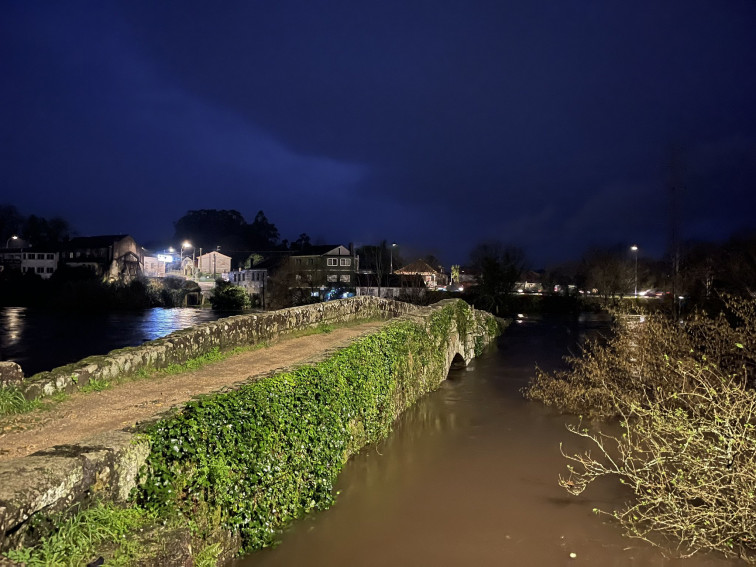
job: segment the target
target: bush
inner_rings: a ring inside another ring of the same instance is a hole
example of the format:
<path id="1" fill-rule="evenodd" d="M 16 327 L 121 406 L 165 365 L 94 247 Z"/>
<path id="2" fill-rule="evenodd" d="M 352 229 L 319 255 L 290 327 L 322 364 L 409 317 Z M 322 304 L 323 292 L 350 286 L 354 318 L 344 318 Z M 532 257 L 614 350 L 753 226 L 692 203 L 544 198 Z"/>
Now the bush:
<path id="1" fill-rule="evenodd" d="M 561 486 L 577 495 L 598 477 L 615 476 L 632 490 L 635 499 L 618 510 L 597 512 L 609 514 L 620 522 L 629 536 L 641 538 L 686 557 L 700 550 L 715 550 L 756 562 L 756 430 L 756 394 L 752 384 L 756 349 L 756 320 L 753 301 L 727 299 L 727 312 L 710 319 L 699 313 L 684 323 L 664 319 L 661 315 L 621 317 L 614 334 L 604 345 L 594 343 L 579 357 L 568 360 L 572 369 L 552 375 L 539 371 L 525 395 L 566 410 L 605 417 L 616 416 L 620 419 L 621 435 L 609 435 L 580 426 L 568 428 L 574 433 L 592 441 L 598 452 L 564 456 L 570 461 L 568 477 L 560 479 Z"/>
<path id="2" fill-rule="evenodd" d="M 229 282 L 218 279 L 210 300 L 213 309 L 223 311 L 240 311 L 251 307 L 251 300 L 249 295 L 246 290 L 239 286 L 235 286 Z"/>

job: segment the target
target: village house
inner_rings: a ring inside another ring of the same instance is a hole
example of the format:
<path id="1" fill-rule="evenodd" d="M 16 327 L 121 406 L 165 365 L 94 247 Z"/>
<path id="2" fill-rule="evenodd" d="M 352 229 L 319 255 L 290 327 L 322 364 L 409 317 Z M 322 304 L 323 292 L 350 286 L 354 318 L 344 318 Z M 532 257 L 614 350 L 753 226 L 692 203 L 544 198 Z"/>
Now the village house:
<path id="1" fill-rule="evenodd" d="M 0 249 L 0 270 L 16 270 L 26 273 L 34 273 L 44 279 L 50 278 L 57 269 L 59 260 L 59 252 L 36 250 L 30 247 Z"/>
<path id="2" fill-rule="evenodd" d="M 358 258 L 352 251 L 341 245 L 323 245 L 321 246 L 311 246 L 304 250 L 290 253 L 288 267 L 296 276 L 297 281 L 301 283 L 303 287 L 309 287 L 327 289 L 338 287 L 355 288 L 355 277 L 358 267 Z"/>
<path id="3" fill-rule="evenodd" d="M 420 299 L 425 296 L 427 290 L 423 278 L 418 275 L 386 274 L 379 283 L 377 275 L 368 273 L 358 273 L 356 276 L 356 283 L 355 294 L 358 296 L 371 296 L 392 299 L 405 299 L 409 300 Z"/>
<path id="4" fill-rule="evenodd" d="M 422 277 L 427 289 L 432 290 L 448 285 L 448 277 L 445 273 L 437 271 L 422 259 L 419 259 L 401 268 L 394 271 L 395 274 L 408 275 L 418 275 Z"/>
<path id="5" fill-rule="evenodd" d="M 107 281 L 129 281 L 141 275 L 143 270 L 143 263 L 141 249 L 130 235 L 101 235 L 103 236 L 79 237 L 71 239 L 65 246 L 60 258 L 61 264 L 71 268 L 80 267 L 90 268 L 98 276 Z"/>
<path id="6" fill-rule="evenodd" d="M 212 251 L 202 255 L 197 259 L 198 263 L 198 269 L 201 274 L 210 275 L 214 278 L 219 277 L 224 273 L 227 273 L 231 271 L 231 264 L 232 258 L 217 251 Z"/>

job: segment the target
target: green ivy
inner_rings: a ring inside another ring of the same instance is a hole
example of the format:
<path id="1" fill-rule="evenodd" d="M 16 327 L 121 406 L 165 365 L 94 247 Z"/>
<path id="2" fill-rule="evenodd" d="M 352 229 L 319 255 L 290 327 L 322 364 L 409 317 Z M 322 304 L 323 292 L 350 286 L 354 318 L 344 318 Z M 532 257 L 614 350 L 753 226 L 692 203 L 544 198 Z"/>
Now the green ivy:
<path id="1" fill-rule="evenodd" d="M 191 402 L 180 413 L 156 423 L 147 432 L 152 441 L 152 452 L 143 471 L 139 502 L 149 509 L 163 510 L 175 507 L 189 517 L 197 517 L 200 510 L 214 509 L 220 526 L 239 533 L 247 550 L 271 545 L 277 532 L 290 521 L 312 510 L 326 508 L 333 502 L 333 485 L 347 458 L 363 446 L 387 436 L 396 417 L 422 395 L 437 387 L 445 377 L 445 348 L 438 348 L 447 341 L 453 322 L 466 333 L 474 322 L 469 305 L 459 300 L 434 311 L 425 325 L 407 320 L 393 321 L 379 332 L 363 337 L 321 363 L 268 377 L 234 390 Z"/>

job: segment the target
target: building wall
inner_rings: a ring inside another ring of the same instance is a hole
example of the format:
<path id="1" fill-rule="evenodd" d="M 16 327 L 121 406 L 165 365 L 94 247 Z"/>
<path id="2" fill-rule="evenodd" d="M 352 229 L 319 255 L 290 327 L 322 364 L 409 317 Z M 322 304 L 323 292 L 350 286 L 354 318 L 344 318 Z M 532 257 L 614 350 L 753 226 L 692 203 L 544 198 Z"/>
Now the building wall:
<path id="1" fill-rule="evenodd" d="M 58 267 L 59 253 L 47 252 L 24 252 L 22 262 L 22 271 L 35 273 L 45 279 L 49 279 Z"/>
<path id="2" fill-rule="evenodd" d="M 148 277 L 164 277 L 166 273 L 166 263 L 153 256 L 143 256 L 143 274 Z"/>
<path id="3" fill-rule="evenodd" d="M 254 269 L 248 269 L 244 270 L 239 270 L 222 274 L 222 278 L 236 285 L 245 288 L 250 294 L 261 294 L 265 286 L 267 277 L 267 270 L 263 269 L 258 270 Z"/>
<path id="4" fill-rule="evenodd" d="M 59 253 L 55 252 L 42 252 L 31 250 L 23 250 L 19 249 L 17 250 L 0 252 L 0 263 L 2 263 L 4 269 L 11 269 L 34 273 L 45 279 L 49 279 L 57 269 L 59 258 Z"/>
<path id="5" fill-rule="evenodd" d="M 214 273 L 220 276 L 222 273 L 231 271 L 231 257 L 220 253 L 216 251 L 212 251 L 199 257 L 198 261 L 199 263 L 198 267 L 200 272 L 204 274 L 212 274 Z"/>

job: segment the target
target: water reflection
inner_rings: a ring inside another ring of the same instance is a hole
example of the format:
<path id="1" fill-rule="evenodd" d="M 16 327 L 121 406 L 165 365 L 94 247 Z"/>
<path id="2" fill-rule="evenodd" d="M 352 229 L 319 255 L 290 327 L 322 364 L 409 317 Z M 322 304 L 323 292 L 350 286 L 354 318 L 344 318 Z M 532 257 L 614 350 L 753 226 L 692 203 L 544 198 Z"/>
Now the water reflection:
<path id="1" fill-rule="evenodd" d="M 439 390 L 419 402 L 400 418 L 390 439 L 366 449 L 348 463 L 337 485 L 340 495 L 334 508 L 297 522 L 284 536 L 281 546 L 235 561 L 234 566 L 423 566 L 550 566 L 554 565 L 623 566 L 735 566 L 739 562 L 704 556 L 672 561 L 645 543 L 621 537 L 618 527 L 591 513 L 594 506 L 610 510 L 627 496 L 612 482 L 594 485 L 580 497 L 571 496 L 557 486 L 557 475 L 565 471 L 565 461 L 559 452 L 560 441 L 566 441 L 566 451 L 580 450 L 583 440 L 568 435 L 564 418 L 535 403 L 524 402 L 519 391 L 533 374 L 534 364 L 550 370 L 561 364 L 561 358 L 584 330 L 561 320 L 526 321 L 509 329 L 498 350 L 474 361 L 472 369 L 455 371 Z"/>
<path id="2" fill-rule="evenodd" d="M 88 356 L 106 353 L 113 349 L 137 345 L 166 335 L 174 331 L 219 318 L 212 310 L 185 308 L 164 309 L 160 308 L 149 309 L 142 312 L 106 313 L 52 313 L 20 307 L 0 308 L 0 360 L 10 360 L 21 364 L 26 376 L 79 360 Z"/>
<path id="3" fill-rule="evenodd" d="M 22 335 L 23 323 L 23 319 L 26 309 L 25 307 L 10 307 L 2 310 L 0 314 L 0 349 L 9 348 L 18 343 Z"/>

